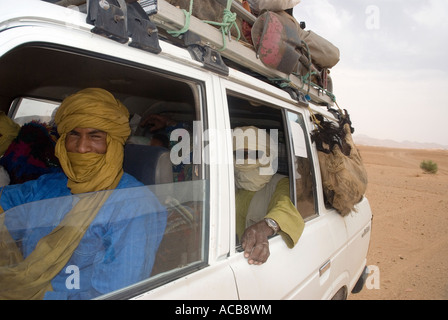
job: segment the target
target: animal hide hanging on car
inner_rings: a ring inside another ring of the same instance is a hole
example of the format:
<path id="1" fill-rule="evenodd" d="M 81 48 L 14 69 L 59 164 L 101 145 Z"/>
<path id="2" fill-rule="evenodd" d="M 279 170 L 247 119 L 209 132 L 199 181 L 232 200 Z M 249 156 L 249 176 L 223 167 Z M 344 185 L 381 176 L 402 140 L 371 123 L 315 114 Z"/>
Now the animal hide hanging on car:
<path id="1" fill-rule="evenodd" d="M 367 177 L 367 173 L 363 164 L 361 156 L 352 139 L 353 128 L 347 111 L 344 114 L 341 112 L 336 112 L 339 121 L 336 123 L 331 121 L 325 120 L 323 116 L 316 114 L 314 119 L 317 128 L 311 134 L 311 140 L 316 143 L 325 199 L 326 203 L 335 208 L 343 217 L 352 211 L 356 211 L 355 205 L 361 201 L 366 190 L 368 181 Z"/>

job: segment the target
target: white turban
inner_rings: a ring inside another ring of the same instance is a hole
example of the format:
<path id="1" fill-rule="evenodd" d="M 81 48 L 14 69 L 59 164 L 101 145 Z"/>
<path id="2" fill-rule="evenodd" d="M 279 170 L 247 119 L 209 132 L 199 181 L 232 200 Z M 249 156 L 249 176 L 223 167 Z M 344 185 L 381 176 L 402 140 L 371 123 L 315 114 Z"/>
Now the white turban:
<path id="1" fill-rule="evenodd" d="M 233 130 L 233 149 L 235 153 L 234 161 L 235 173 L 235 181 L 237 188 L 252 191 L 257 191 L 263 188 L 270 180 L 275 173 L 276 169 L 277 153 L 277 145 L 266 131 L 253 126 L 238 127 Z M 242 156 L 244 151 L 248 151 L 248 158 L 246 161 Z"/>

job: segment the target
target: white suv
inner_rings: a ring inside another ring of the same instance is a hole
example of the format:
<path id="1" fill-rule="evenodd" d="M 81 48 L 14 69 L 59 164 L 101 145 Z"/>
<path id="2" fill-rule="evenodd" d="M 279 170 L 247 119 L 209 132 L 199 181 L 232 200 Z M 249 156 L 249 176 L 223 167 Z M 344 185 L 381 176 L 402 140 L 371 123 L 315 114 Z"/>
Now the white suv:
<path id="1" fill-rule="evenodd" d="M 31 119 L 50 120 L 53 111 L 66 96 L 86 87 L 99 87 L 109 90 L 129 109 L 132 123 L 149 113 L 163 113 L 180 122 L 193 123 L 191 140 L 195 161 L 188 165 L 188 173 L 173 172 L 167 157 L 156 165 L 156 170 L 165 170 L 168 162 L 168 176 L 156 171 L 152 181 L 146 183 L 168 209 L 168 224 L 151 274 L 144 280 L 114 292 L 107 292 L 98 298 L 119 299 L 271 299 L 344 299 L 353 291 L 359 291 L 367 274 L 366 258 L 369 245 L 372 214 L 368 200 L 364 197 L 356 206 L 356 210 L 343 217 L 334 209 L 325 204 L 316 147 L 310 140 L 310 133 L 313 128 L 308 108 L 291 98 L 290 94 L 259 76 L 224 66 L 225 72 L 210 69 L 206 64 L 193 58 L 188 50 L 159 37 L 160 52 L 149 52 L 93 32 L 84 11 L 35 0 L 0 0 L 0 109 L 21 124 Z M 305 220 L 304 231 L 296 247 L 289 249 L 279 234 L 269 240 L 271 254 L 267 262 L 260 266 L 249 265 L 235 239 L 235 193 L 231 128 L 252 125 L 269 130 L 277 130 L 279 151 L 278 172 L 290 178 L 291 199 Z M 139 171 L 153 169 L 136 168 L 138 161 L 125 157 L 125 170 L 137 176 Z M 331 116 L 322 105 L 325 100 L 317 101 L 313 97 L 310 106 L 314 111 Z M 145 138 L 145 133 L 134 127 L 134 137 Z M 297 162 L 304 168 L 299 174 Z"/>

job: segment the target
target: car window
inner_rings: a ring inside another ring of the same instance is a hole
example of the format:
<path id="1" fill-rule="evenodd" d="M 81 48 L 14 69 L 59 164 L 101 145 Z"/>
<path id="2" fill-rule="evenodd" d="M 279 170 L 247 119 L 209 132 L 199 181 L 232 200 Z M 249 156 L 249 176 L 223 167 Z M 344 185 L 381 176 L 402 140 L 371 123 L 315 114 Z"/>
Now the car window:
<path id="1" fill-rule="evenodd" d="M 228 103 L 230 122 L 235 138 L 235 128 L 248 127 L 252 126 L 269 135 L 271 139 L 270 143 L 275 144 L 275 148 L 271 148 L 277 154 L 271 154 L 269 161 L 274 174 L 272 180 L 277 177 L 279 182 L 282 177 L 289 177 L 289 186 L 290 198 L 304 219 L 308 219 L 316 214 L 315 197 L 316 189 L 312 161 L 309 149 L 309 138 L 306 134 L 302 113 L 285 112 L 280 108 L 237 94 L 229 93 L 227 97 Z M 243 226 L 247 226 L 255 202 L 259 205 L 267 199 L 261 199 L 251 200 L 249 210 L 236 208 L 237 230 L 237 239 L 243 231 Z M 246 199 L 244 194 L 237 189 L 245 189 L 237 183 L 236 188 L 236 204 L 240 203 Z M 242 220 L 238 222 L 240 209 Z M 234 157 L 238 158 L 236 150 Z M 248 142 L 250 138 L 245 136 Z M 237 171 L 236 175 L 241 174 Z"/>
<path id="2" fill-rule="evenodd" d="M 54 117 L 54 113 L 58 107 L 59 107 L 60 103 L 52 101 L 32 98 L 25 97 L 19 98 L 14 101 L 10 110 L 11 117 L 14 121 L 20 125 L 22 125 L 33 120 L 48 123 L 52 121 Z"/>
<path id="3" fill-rule="evenodd" d="M 314 176 L 314 168 L 311 155 L 309 141 L 307 138 L 307 132 L 304 121 L 304 116 L 300 113 L 298 113 L 287 111 L 287 116 L 289 128 L 289 136 L 291 137 L 294 163 L 294 172 L 295 190 L 296 206 L 304 219 L 309 218 L 317 214 L 316 195 L 316 182 Z"/>
<path id="4" fill-rule="evenodd" d="M 107 89 L 128 108 L 132 133 L 124 147 L 124 171 L 146 186 L 108 193 L 104 203 L 83 205 L 83 213 L 109 209 L 109 215 L 97 214 L 93 224 L 87 224 L 87 231 L 91 237 L 81 240 L 80 245 L 55 274 L 60 276 L 51 281 L 54 298 L 130 298 L 207 266 L 208 262 L 208 231 L 210 206 L 208 201 L 209 187 L 207 163 L 192 162 L 194 144 L 196 156 L 201 160 L 206 151 L 199 137 L 201 132 L 207 129 L 203 117 L 205 106 L 205 83 L 189 78 L 183 74 L 178 75 L 124 61 L 117 62 L 113 59 L 86 52 L 82 54 L 70 48 L 31 44 L 14 48 L 0 57 L 0 65 L 5 72 L 0 77 L 15 74 L 9 81 L 9 89 L 0 89 L 10 108 L 7 114 L 21 125 L 34 120 L 46 123 L 52 122 L 54 112 L 65 97 L 86 87 L 99 87 Z M 29 199 L 24 195 L 21 201 L 10 199 L 17 207 L 4 207 L 5 213 L 1 215 L 11 236 L 9 243 L 22 258 L 27 259 L 32 256 L 39 239 L 57 229 L 63 219 L 82 196 L 46 199 L 23 205 Z M 152 131 L 153 125 L 141 126 L 141 121 L 152 113 L 171 119 L 168 126 Z M 36 84 L 46 82 L 46 86 L 28 88 L 21 79 L 28 79 L 31 74 Z M 127 260 L 136 262 L 123 273 L 119 263 Z M 125 247 L 120 246 L 119 242 L 125 239 L 126 229 L 133 235 Z M 43 254 L 40 259 L 42 264 L 47 265 L 50 254 Z M 12 67 L 20 62 L 23 67 L 17 70 Z M 5 187 L 15 191 L 18 184 Z M 0 290 L 5 290 L 7 284 L 2 281 Z M 51 189 L 51 185 L 44 185 L 42 191 Z M 152 233 L 148 225 L 158 226 Z M 155 198 L 158 204 L 154 207 L 150 205 Z M 81 225 L 73 224 L 73 229 L 78 230 Z M 4 202 L 6 195 L 4 191 L 0 198 Z M 28 185 L 37 188 L 31 180 Z M 66 246 L 65 239 L 59 245 Z M 69 68 L 61 75 L 60 70 Z M 143 156 L 143 149 L 149 158 Z M 10 288 L 19 291 L 23 288 Z M 78 284 L 77 275 L 81 275 Z M 107 228 L 111 233 L 104 233 Z"/>

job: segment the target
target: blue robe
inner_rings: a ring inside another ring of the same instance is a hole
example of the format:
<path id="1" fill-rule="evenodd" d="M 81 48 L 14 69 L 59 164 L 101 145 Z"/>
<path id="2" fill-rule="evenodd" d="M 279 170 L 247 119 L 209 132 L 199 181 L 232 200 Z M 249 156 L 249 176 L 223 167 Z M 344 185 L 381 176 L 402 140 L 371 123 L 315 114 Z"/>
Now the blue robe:
<path id="1" fill-rule="evenodd" d="M 87 230 L 69 261 L 51 282 L 53 289 L 45 294 L 45 299 L 89 299 L 136 283 L 150 277 L 156 253 L 166 227 L 167 213 L 152 192 L 133 177 L 125 173 L 116 188 L 106 200 Z M 33 251 L 40 239 L 50 233 L 61 221 L 79 199 L 76 195 L 72 195 L 67 186 L 67 178 L 64 173 L 46 174 L 35 180 L 21 184 L 8 186 L 3 189 L 0 200 L 0 204 L 5 211 L 5 224 L 14 240 L 18 241 L 25 259 Z M 52 199 L 46 202 L 37 200 Z"/>

